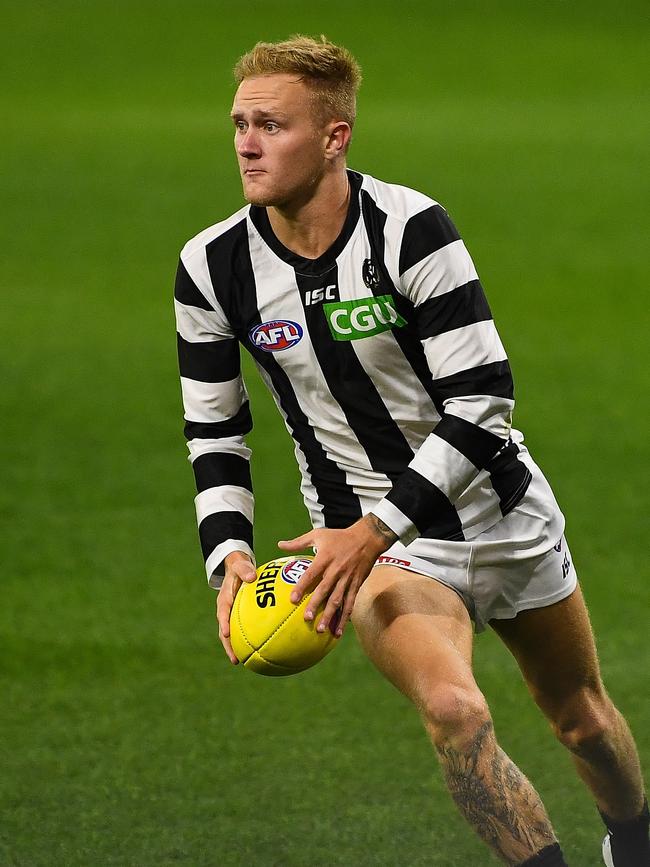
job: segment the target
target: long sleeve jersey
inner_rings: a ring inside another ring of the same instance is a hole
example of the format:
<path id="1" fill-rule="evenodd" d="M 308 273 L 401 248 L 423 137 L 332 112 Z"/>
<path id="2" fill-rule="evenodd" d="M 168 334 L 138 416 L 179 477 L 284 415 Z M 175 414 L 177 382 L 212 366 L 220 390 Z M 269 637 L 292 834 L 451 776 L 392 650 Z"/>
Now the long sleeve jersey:
<path id="1" fill-rule="evenodd" d="M 175 291 L 179 359 L 187 441 L 198 492 L 195 500 L 201 545 L 211 586 L 220 586 L 224 556 L 237 549 L 253 555 L 253 494 L 246 437 L 253 425 L 240 365 L 240 346 L 250 353 L 294 440 L 304 501 L 314 527 L 345 528 L 372 511 L 417 555 L 417 539 L 470 540 L 496 523 L 522 499 L 530 480 L 530 471 L 518 457 L 521 434 L 512 430 L 513 386 L 509 364 L 471 257 L 443 206 L 419 192 L 348 170 L 351 194 L 347 218 L 337 241 L 317 260 L 306 259 L 285 248 L 273 234 L 265 208 L 249 205 L 189 240 L 181 252 Z"/>

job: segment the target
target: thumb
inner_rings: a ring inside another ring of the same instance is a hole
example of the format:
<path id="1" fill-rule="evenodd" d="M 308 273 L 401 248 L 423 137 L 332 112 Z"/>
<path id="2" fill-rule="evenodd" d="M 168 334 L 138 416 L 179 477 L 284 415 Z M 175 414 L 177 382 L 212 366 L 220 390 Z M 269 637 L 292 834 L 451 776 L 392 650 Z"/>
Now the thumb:
<path id="1" fill-rule="evenodd" d="M 252 583 L 256 578 L 256 571 L 254 565 L 248 560 L 241 560 L 232 565 L 233 570 L 238 578 L 245 583 Z"/>

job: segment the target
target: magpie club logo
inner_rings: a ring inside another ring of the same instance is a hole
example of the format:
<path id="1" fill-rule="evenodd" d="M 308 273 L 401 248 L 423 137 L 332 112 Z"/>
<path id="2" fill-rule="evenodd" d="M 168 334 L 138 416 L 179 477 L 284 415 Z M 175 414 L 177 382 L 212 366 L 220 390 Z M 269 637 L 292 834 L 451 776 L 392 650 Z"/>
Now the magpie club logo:
<path id="1" fill-rule="evenodd" d="M 364 260 L 362 268 L 362 278 L 367 288 L 374 290 L 378 288 L 380 283 L 380 279 L 378 270 L 374 262 L 369 258 Z"/>

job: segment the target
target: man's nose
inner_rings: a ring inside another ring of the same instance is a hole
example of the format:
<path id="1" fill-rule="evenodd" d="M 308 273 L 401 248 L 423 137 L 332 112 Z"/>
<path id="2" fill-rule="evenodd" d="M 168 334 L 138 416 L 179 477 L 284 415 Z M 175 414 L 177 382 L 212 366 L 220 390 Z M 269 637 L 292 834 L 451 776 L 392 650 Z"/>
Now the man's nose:
<path id="1" fill-rule="evenodd" d="M 249 127 L 246 131 L 238 136 L 236 145 L 237 153 L 243 157 L 251 157 L 260 156 L 261 150 L 255 130 Z"/>

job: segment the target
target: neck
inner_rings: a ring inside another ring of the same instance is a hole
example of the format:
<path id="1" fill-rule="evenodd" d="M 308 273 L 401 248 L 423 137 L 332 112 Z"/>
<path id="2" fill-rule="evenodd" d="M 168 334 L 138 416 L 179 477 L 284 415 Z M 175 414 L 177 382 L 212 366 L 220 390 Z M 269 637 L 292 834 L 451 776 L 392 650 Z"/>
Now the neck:
<path id="1" fill-rule="evenodd" d="M 311 196 L 303 202 L 289 204 L 285 206 L 272 206 L 267 208 L 268 218 L 274 233 L 280 242 L 291 251 L 306 258 L 315 259 L 321 256 L 334 242 L 342 230 L 347 215 L 350 196 L 350 187 L 345 169 L 322 179 Z"/>

